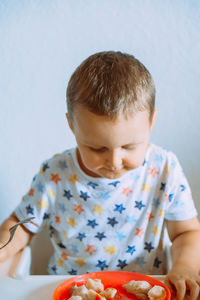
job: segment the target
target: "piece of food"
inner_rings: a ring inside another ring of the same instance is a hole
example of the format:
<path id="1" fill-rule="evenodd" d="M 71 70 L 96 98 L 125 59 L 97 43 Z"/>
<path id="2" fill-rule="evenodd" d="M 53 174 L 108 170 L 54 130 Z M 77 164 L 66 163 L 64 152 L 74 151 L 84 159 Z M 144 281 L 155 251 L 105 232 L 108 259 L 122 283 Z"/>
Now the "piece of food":
<path id="1" fill-rule="evenodd" d="M 110 299 L 114 298 L 115 294 L 116 296 L 117 290 L 114 288 L 109 288 L 105 289 L 105 290 L 101 292 L 101 295 L 105 296 L 106 299 Z"/>
<path id="2" fill-rule="evenodd" d="M 101 281 L 100 279 L 90 279 L 90 277 L 87 281 L 86 286 L 87 289 L 91 289 L 97 292 L 98 293 L 102 292 L 104 290 L 104 286 Z"/>
<path id="3" fill-rule="evenodd" d="M 86 299 L 88 295 L 88 290 L 85 285 L 77 286 L 76 285 L 72 287 L 71 288 L 70 290 L 71 296 L 80 296 L 84 299 Z"/>
<path id="4" fill-rule="evenodd" d="M 147 300 L 148 298 L 147 294 L 141 293 L 137 293 L 139 294 L 135 294 L 137 298 L 137 299 L 142 300 Z"/>
<path id="5" fill-rule="evenodd" d="M 80 296 L 73 296 L 68 299 L 69 300 L 82 300 L 82 297 Z"/>
<path id="6" fill-rule="evenodd" d="M 155 286 L 151 288 L 148 292 L 148 296 L 150 300 L 159 300 L 157 299 L 161 300 L 165 299 L 166 295 L 166 292 L 164 288 L 160 286 L 156 285 Z"/>
<path id="7" fill-rule="evenodd" d="M 123 286 L 126 290 L 128 292 L 134 294 L 145 294 L 153 287 L 146 281 L 137 281 L 133 280 L 129 282 L 123 285 Z"/>

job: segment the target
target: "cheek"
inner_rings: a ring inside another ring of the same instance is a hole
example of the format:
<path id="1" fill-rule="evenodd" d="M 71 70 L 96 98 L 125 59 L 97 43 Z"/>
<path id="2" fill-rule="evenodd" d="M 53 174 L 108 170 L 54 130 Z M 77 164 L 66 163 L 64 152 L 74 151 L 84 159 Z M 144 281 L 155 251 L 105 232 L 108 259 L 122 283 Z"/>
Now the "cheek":
<path id="1" fill-rule="evenodd" d="M 102 158 L 88 150 L 86 150 L 81 152 L 81 157 L 84 164 L 88 169 L 95 169 L 102 165 L 103 161 Z"/>
<path id="2" fill-rule="evenodd" d="M 143 164 L 145 156 L 145 150 L 143 149 L 138 149 L 138 150 L 132 153 L 127 157 L 126 164 L 131 168 L 136 168 Z"/>

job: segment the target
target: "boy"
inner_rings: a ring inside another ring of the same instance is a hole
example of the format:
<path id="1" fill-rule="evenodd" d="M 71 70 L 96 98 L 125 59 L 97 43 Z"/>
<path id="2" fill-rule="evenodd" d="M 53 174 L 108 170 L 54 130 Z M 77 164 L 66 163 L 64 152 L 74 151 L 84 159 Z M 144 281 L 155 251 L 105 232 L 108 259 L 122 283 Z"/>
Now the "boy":
<path id="1" fill-rule="evenodd" d="M 179 299 L 183 299 L 187 288 L 190 292 L 190 299 L 197 299 L 199 293 L 200 249 L 200 227 L 189 187 L 175 154 L 156 146 L 148 144 L 151 130 L 155 122 L 156 112 L 154 107 L 155 89 L 151 75 L 143 65 L 131 55 L 111 51 L 94 54 L 87 59 L 76 69 L 69 82 L 67 90 L 68 122 L 77 142 L 77 148 L 68 150 L 48 160 L 42 164 L 40 171 L 34 178 L 30 189 L 12 215 L 1 225 L 1 243 L 8 241 L 8 229 L 18 221 L 28 217 L 35 217 L 32 222 L 26 224 L 18 229 L 12 242 L 0 252 L 1 261 L 13 255 L 29 243 L 31 236 L 45 226 L 49 226 L 50 236 L 55 252 L 49 263 L 48 270 L 50 274 L 70 274 L 74 275 L 88 272 L 106 270 L 120 270 L 151 274 L 162 274 L 166 272 L 165 254 L 163 250 L 164 244 L 164 224 L 166 224 L 172 244 L 173 266 L 168 275 L 168 282 L 177 292 Z"/>

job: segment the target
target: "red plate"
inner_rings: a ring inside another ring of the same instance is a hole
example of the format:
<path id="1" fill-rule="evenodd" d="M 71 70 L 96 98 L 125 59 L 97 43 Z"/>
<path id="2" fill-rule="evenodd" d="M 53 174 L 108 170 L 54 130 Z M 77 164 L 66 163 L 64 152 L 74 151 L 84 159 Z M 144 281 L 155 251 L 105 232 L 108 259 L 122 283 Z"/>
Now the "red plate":
<path id="1" fill-rule="evenodd" d="M 88 278 L 95 279 L 100 279 L 104 285 L 104 288 L 112 287 L 117 289 L 117 293 L 114 299 L 120 300 L 137 299 L 135 295 L 126 292 L 126 290 L 121 286 L 132 280 L 140 280 L 149 282 L 152 286 L 159 285 L 165 288 L 166 294 L 165 300 L 171 299 L 170 290 L 161 282 L 149 276 L 141 274 L 129 272 L 119 271 L 103 271 L 101 272 L 95 272 L 76 276 L 64 282 L 55 289 L 53 296 L 53 300 L 65 300 L 70 298 L 69 290 L 71 286 L 77 285 L 78 286 L 82 285 L 86 283 Z"/>

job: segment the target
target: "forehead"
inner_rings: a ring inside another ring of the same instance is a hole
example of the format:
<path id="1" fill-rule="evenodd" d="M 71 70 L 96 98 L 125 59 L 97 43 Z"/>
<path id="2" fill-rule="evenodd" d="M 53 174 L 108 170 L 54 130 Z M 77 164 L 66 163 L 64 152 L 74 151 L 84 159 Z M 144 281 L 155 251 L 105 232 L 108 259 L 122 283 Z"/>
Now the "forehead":
<path id="1" fill-rule="evenodd" d="M 76 112 L 74 119 L 74 126 L 73 130 L 76 138 L 83 143 L 91 145 L 107 146 L 112 147 L 119 145 L 123 145 L 133 143 L 138 143 L 145 139 L 148 134 L 150 129 L 149 118 L 149 113 L 146 111 L 138 112 L 133 115 L 126 118 L 121 114 L 116 120 L 111 120 L 105 116 L 100 116 L 93 113 L 84 108 L 79 108 Z"/>

